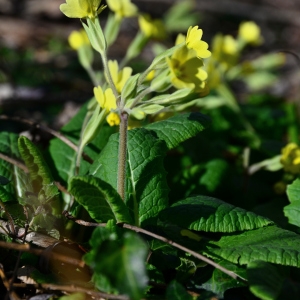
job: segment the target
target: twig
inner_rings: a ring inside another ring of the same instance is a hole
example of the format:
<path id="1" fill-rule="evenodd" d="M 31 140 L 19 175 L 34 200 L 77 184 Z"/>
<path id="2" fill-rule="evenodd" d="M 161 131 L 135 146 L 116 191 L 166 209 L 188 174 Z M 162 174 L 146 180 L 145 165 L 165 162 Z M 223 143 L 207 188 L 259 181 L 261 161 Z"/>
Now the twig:
<path id="1" fill-rule="evenodd" d="M 40 289 L 49 290 L 55 290 L 69 292 L 82 292 L 92 296 L 98 299 L 102 298 L 106 299 L 117 300 L 128 300 L 130 299 L 126 296 L 122 295 L 113 295 L 95 291 L 90 289 L 85 288 L 71 285 L 65 285 L 45 284 L 31 284 L 19 283 L 15 283 L 12 287 L 19 288 L 28 288 L 32 287 Z"/>
<path id="2" fill-rule="evenodd" d="M 119 223 L 118 226 L 140 233 L 142 233 L 146 235 L 151 236 L 166 243 L 175 247 L 183 251 L 188 253 L 197 258 L 218 269 L 234 279 L 237 280 L 239 279 L 245 282 L 247 280 L 232 271 L 229 270 L 216 263 L 210 259 L 200 254 L 181 245 L 175 242 L 164 237 L 148 231 L 139 227 L 124 223 Z M 86 222 L 81 220 L 77 220 L 67 212 L 65 211 L 64 210 L 64 215 L 69 219 L 74 221 L 79 224 L 81 224 L 85 226 L 96 226 L 103 227 L 107 224 L 103 223 L 98 223 Z"/>
<path id="3" fill-rule="evenodd" d="M 40 247 L 45 248 L 57 242 L 58 242 L 58 240 L 50 236 L 37 232 L 31 232 L 26 235 L 25 241 L 28 243 L 32 243 Z M 12 232 L 10 230 L 9 223 L 3 220 L 0 220 L 0 233 L 7 235 L 7 231 Z M 17 233 L 17 238 L 23 237 L 25 232 L 25 228 L 18 228 Z"/>
<path id="4" fill-rule="evenodd" d="M 8 292 L 10 293 L 12 290 L 12 286 L 17 276 L 17 273 L 21 257 L 22 253 L 22 251 L 19 251 L 17 259 L 14 270 L 13 269 L 13 273 L 10 280 L 9 281 L 9 287 Z M 25 242 L 25 238 L 27 234 L 29 228 L 28 224 L 26 224 L 25 231 L 22 241 L 23 245 Z"/>
<path id="5" fill-rule="evenodd" d="M 76 266 L 81 268 L 85 266 L 85 263 L 81 260 L 73 258 L 68 256 L 53 252 L 46 252 L 46 251 L 42 249 L 38 249 L 34 248 L 29 244 L 7 243 L 9 242 L 0 241 L 0 246 L 1 248 L 10 249 L 23 252 L 28 252 L 38 256 L 44 256 L 48 258 L 49 258 L 49 256 L 53 259 L 66 263 Z"/>
<path id="6" fill-rule="evenodd" d="M 22 123 L 26 124 L 37 129 L 42 130 L 56 137 L 62 141 L 72 149 L 76 152 L 78 152 L 78 146 L 76 145 L 62 134 L 61 133 L 50 128 L 44 125 L 42 125 L 30 120 L 24 119 L 17 117 L 10 117 L 6 115 L 0 115 L 0 120 L 11 120 Z M 92 164 L 93 162 L 92 158 L 90 158 L 87 154 L 83 152 L 82 155 L 83 159 Z"/>
<path id="7" fill-rule="evenodd" d="M 24 164 L 20 161 L 10 157 L 0 152 L 0 157 L 1 159 L 10 163 L 16 166 L 21 169 L 26 173 L 30 172 L 29 171 L 26 165 Z M 54 183 L 60 191 L 64 193 L 69 194 L 69 193 L 65 187 L 59 182 L 57 182 L 55 181 Z"/>
<path id="8" fill-rule="evenodd" d="M 24 164 L 20 161 L 16 159 L 10 157 L 0 152 L 0 157 L 1 159 L 10 163 L 16 166 L 21 169 L 26 173 L 28 173 L 28 169 L 25 164 Z M 1 115 L 0 117 L 1 119 Z"/>
<path id="9" fill-rule="evenodd" d="M 4 299 L 8 299 L 8 297 L 13 300 L 20 300 L 19 296 L 13 291 L 9 291 L 10 287 L 9 281 L 7 279 L 5 275 L 4 269 L 1 263 L 0 265 L 0 276 L 6 289 L 7 289 L 7 293 Z"/>

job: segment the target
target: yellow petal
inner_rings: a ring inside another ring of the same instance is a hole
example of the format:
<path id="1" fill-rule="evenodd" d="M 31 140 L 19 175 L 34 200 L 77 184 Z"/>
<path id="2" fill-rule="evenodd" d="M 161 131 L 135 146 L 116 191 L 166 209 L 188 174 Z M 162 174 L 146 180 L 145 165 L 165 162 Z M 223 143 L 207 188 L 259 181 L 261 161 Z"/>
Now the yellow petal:
<path id="1" fill-rule="evenodd" d="M 105 90 L 104 95 L 105 99 L 105 103 L 104 108 L 108 110 L 106 111 L 110 111 L 112 109 L 116 109 L 117 107 L 116 103 L 116 99 L 111 88 L 109 88 Z"/>
<path id="2" fill-rule="evenodd" d="M 118 114 L 114 112 L 111 112 L 107 117 L 106 119 L 109 125 L 112 126 L 116 126 L 120 124 L 120 118 Z"/>
<path id="3" fill-rule="evenodd" d="M 99 85 L 98 87 L 94 87 L 94 89 L 93 89 L 95 97 L 101 108 L 104 108 L 105 102 L 104 94 L 101 87 Z"/>

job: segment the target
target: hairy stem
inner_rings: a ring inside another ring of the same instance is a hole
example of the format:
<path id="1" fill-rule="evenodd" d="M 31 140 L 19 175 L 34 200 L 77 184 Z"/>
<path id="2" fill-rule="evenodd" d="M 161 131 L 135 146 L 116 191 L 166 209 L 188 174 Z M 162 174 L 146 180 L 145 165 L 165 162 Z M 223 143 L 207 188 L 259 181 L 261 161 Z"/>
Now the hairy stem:
<path id="1" fill-rule="evenodd" d="M 127 135 L 128 119 L 128 115 L 126 112 L 122 112 L 120 116 L 121 121 L 120 125 L 119 134 L 119 143 L 118 164 L 118 171 L 117 186 L 117 190 L 124 202 L 125 200 L 125 194 L 126 166 L 127 144 Z"/>

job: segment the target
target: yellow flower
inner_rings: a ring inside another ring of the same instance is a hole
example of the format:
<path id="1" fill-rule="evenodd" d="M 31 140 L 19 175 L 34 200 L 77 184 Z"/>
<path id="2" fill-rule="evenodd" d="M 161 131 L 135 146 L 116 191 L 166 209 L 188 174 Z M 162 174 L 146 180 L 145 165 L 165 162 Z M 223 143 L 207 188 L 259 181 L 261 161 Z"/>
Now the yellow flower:
<path id="1" fill-rule="evenodd" d="M 86 33 L 82 28 L 80 31 L 72 31 L 68 38 L 69 45 L 75 50 L 78 50 L 81 46 L 86 45 L 90 45 L 90 43 L 88 37 Z"/>
<path id="2" fill-rule="evenodd" d="M 94 93 L 95 97 L 99 104 L 101 108 L 106 110 L 107 114 L 108 113 L 113 109 L 116 109 L 117 107 L 116 103 L 116 99 L 111 88 L 107 88 L 104 93 L 99 85 L 98 87 L 94 87 Z"/>
<path id="3" fill-rule="evenodd" d="M 60 5 L 60 9 L 63 14 L 70 18 L 88 18 L 93 19 L 105 9 L 106 5 L 101 5 L 100 7 L 101 1 L 102 0 L 66 0 L 66 3 Z"/>
<path id="4" fill-rule="evenodd" d="M 223 52 L 230 55 L 234 55 L 238 53 L 238 46 L 237 42 L 233 37 L 229 35 L 225 35 L 223 39 Z"/>
<path id="5" fill-rule="evenodd" d="M 145 79 L 145 81 L 149 81 L 153 80 L 156 72 L 155 70 L 151 70 L 147 75 Z"/>
<path id="6" fill-rule="evenodd" d="M 195 53 L 193 49 L 188 49 L 185 45 L 174 52 L 170 58 L 167 58 L 167 62 L 171 72 L 171 81 L 174 86 L 178 89 L 187 88 L 193 89 L 197 92 L 202 90 L 205 86 L 205 81 L 207 78 L 207 74 L 203 67 L 203 61 L 195 56 Z M 182 35 L 179 35 L 176 41 L 176 44 L 180 43 L 183 37 Z"/>
<path id="7" fill-rule="evenodd" d="M 106 119 L 108 124 L 111 126 L 116 126 L 120 124 L 120 118 L 118 114 L 114 112 L 111 112 L 107 117 Z"/>
<path id="8" fill-rule="evenodd" d="M 280 161 L 285 171 L 294 174 L 300 174 L 300 148 L 297 144 L 293 143 L 290 143 L 287 145 L 281 150 L 282 154 Z"/>
<path id="9" fill-rule="evenodd" d="M 144 34 L 144 35 L 148 37 L 148 38 L 163 39 L 166 37 L 166 31 L 162 21 L 158 19 L 150 19 L 152 18 L 148 15 L 144 14 L 145 15 L 140 15 L 138 19 L 139 25 L 141 30 Z"/>
<path id="10" fill-rule="evenodd" d="M 118 92 L 121 93 L 122 90 L 126 82 L 129 78 L 131 76 L 132 70 L 130 67 L 125 67 L 121 70 L 119 72 L 119 68 L 118 63 L 115 59 L 114 61 L 109 60 L 108 63 L 109 70 L 111 74 L 112 78 Z"/>
<path id="11" fill-rule="evenodd" d="M 131 17 L 132 17 L 136 15 L 138 11 L 138 8 L 132 2 L 131 4 L 131 0 L 106 0 L 107 4 L 111 10 L 115 13 L 118 18 Z"/>
<path id="12" fill-rule="evenodd" d="M 211 52 L 208 49 L 208 44 L 205 42 L 201 40 L 203 33 L 204 32 L 200 29 L 198 29 L 198 26 L 193 26 L 195 27 L 190 26 L 187 33 L 186 42 L 186 46 L 190 49 L 194 49 L 192 50 L 196 51 L 198 59 L 199 58 L 207 58 L 211 56 Z"/>
<path id="13" fill-rule="evenodd" d="M 240 38 L 248 43 L 256 44 L 260 44 L 262 41 L 262 39 L 260 29 L 255 22 L 250 21 L 248 22 L 242 22 L 239 28 L 239 32 L 238 34 Z"/>

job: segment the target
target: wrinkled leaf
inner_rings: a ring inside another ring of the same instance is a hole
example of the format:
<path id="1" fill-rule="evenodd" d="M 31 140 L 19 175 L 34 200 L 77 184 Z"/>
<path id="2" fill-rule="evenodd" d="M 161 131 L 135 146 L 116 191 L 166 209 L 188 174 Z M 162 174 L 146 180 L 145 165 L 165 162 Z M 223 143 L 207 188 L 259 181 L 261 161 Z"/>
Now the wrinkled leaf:
<path id="1" fill-rule="evenodd" d="M 23 136 L 21 136 L 18 141 L 19 150 L 22 157 L 28 169 L 32 188 L 34 193 L 38 194 L 40 201 L 47 201 L 47 202 L 51 200 L 51 204 L 52 210 L 55 215 L 61 215 L 61 210 L 58 196 L 58 189 L 54 183 L 50 170 L 40 151 L 30 140 Z"/>
<path id="2" fill-rule="evenodd" d="M 177 202 L 170 207 L 159 213 L 159 218 L 162 222 L 175 224 L 183 228 L 187 228 L 193 230 L 211 232 L 231 232 L 254 229 L 273 224 L 272 221 L 264 217 L 260 216 L 217 199 L 205 196 L 195 196 Z"/>
<path id="3" fill-rule="evenodd" d="M 220 257 L 234 263 L 238 263 L 241 265 L 247 264 L 255 260 L 261 260 L 267 262 L 284 265 L 300 267 L 300 236 L 293 232 L 282 229 L 275 226 L 269 226 L 249 231 L 239 234 L 232 234 L 222 237 L 218 242 L 210 242 L 207 246 L 207 251 L 205 251 L 208 255 Z"/>
<path id="4" fill-rule="evenodd" d="M 153 123 L 144 127 L 147 129 L 152 130 L 156 133 L 158 138 L 165 141 L 167 145 L 168 149 L 172 149 L 179 145 L 182 142 L 190 138 L 196 136 L 200 132 L 207 128 L 210 123 L 210 119 L 204 115 L 197 113 L 186 113 L 184 114 L 180 114 L 163 121 Z"/>
<path id="5" fill-rule="evenodd" d="M 99 178 L 90 176 L 73 177 L 70 182 L 70 193 L 75 197 L 76 201 L 82 205 L 88 212 L 92 218 L 98 222 L 106 222 L 112 219 L 118 222 L 132 223 L 132 221 L 127 208 L 117 192 L 111 185 L 103 181 Z"/>
<path id="6" fill-rule="evenodd" d="M 167 200 L 168 189 L 165 176 L 166 173 L 163 166 L 163 159 L 166 148 L 163 142 L 155 137 L 150 131 L 141 128 L 128 131 L 127 172 L 126 170 L 127 183 L 126 204 L 130 210 L 134 219 L 135 224 L 146 222 L 151 222 L 151 219 L 156 217 L 159 211 L 163 209 L 167 206 Z M 118 135 L 113 135 L 110 139 L 107 145 L 97 160 L 92 167 L 91 172 L 94 175 L 109 183 L 115 188 L 117 187 L 118 147 Z"/>

